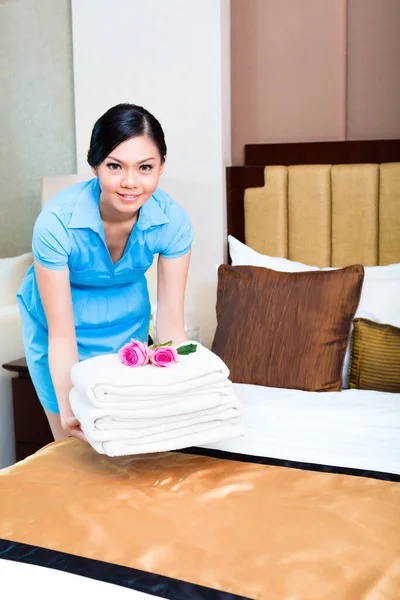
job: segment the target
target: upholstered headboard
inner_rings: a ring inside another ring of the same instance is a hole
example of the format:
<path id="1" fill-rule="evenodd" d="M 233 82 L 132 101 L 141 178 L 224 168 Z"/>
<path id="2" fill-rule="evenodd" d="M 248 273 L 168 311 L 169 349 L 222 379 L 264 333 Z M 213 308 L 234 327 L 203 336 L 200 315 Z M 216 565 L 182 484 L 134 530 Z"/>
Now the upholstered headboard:
<path id="1" fill-rule="evenodd" d="M 227 178 L 228 202 L 228 232 L 261 253 L 282 257 L 317 266 L 342 266 L 353 263 L 372 265 L 400 262 L 400 140 L 357 142 L 330 142 L 310 144 L 273 144 L 246 146 L 246 166 L 228 168 Z"/>

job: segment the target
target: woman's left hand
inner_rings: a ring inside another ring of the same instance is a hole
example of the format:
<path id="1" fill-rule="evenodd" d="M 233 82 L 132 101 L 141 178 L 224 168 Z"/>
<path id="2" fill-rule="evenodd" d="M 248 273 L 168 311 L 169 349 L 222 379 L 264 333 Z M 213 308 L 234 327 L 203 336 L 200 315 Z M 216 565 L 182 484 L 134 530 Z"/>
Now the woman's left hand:
<path id="1" fill-rule="evenodd" d="M 66 424 L 68 428 L 71 435 L 76 438 L 88 443 L 88 441 L 83 431 L 82 431 L 80 423 L 76 417 L 73 416 L 66 419 Z"/>

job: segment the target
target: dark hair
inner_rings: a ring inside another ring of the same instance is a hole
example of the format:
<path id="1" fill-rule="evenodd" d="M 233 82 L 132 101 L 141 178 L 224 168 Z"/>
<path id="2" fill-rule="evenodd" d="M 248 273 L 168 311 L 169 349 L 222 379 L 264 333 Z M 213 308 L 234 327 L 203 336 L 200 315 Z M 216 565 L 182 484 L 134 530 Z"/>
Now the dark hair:
<path id="1" fill-rule="evenodd" d="M 151 113 L 141 106 L 126 103 L 122 103 L 111 108 L 98 119 L 93 127 L 87 159 L 90 166 L 96 167 L 121 143 L 131 138 L 146 135 L 152 140 L 157 147 L 161 158 L 161 162 L 164 162 L 164 157 L 167 151 L 163 130 L 159 122 Z"/>

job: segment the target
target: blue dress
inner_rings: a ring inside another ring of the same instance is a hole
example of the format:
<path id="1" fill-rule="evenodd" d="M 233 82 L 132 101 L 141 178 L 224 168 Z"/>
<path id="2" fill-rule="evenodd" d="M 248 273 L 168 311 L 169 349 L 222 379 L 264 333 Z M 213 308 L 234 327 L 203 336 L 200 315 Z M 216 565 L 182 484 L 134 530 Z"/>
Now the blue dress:
<path id="1" fill-rule="evenodd" d="M 188 252 L 193 241 L 193 230 L 188 217 L 181 207 L 159 188 L 140 209 L 139 216 L 132 230 L 122 257 L 117 263 L 113 263 L 107 247 L 99 209 L 100 189 L 98 178 L 76 184 L 58 193 L 47 203 L 36 221 L 33 234 L 32 249 L 34 257 L 38 263 L 49 269 L 69 269 L 75 327 L 80 360 L 106 353 L 114 353 L 132 338 L 147 340 L 148 336 L 150 313 L 150 302 L 145 274 L 151 265 L 155 254 L 168 258 L 176 258 Z M 60 413 L 48 366 L 48 334 L 46 318 L 39 293 L 33 264 L 25 276 L 17 295 L 17 299 L 22 320 L 24 348 L 30 375 L 42 405 L 51 412 Z"/>

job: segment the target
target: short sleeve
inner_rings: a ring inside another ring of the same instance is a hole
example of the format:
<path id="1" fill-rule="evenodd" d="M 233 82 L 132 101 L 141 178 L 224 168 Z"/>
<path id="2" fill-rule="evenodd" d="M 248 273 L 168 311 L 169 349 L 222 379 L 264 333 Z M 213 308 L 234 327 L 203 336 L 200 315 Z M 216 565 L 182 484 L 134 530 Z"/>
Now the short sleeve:
<path id="1" fill-rule="evenodd" d="M 34 228 L 32 242 L 32 249 L 33 255 L 37 262 L 43 266 L 50 269 L 57 270 L 62 269 L 68 266 L 68 260 L 71 250 L 71 245 L 67 229 L 59 216 L 51 212 L 42 212 L 36 221 Z"/>
<path id="2" fill-rule="evenodd" d="M 174 202 L 171 206 L 168 217 L 170 222 L 163 228 L 162 248 L 160 254 L 166 258 L 177 258 L 187 253 L 191 247 L 193 239 L 193 229 L 189 217 L 181 207 Z"/>

